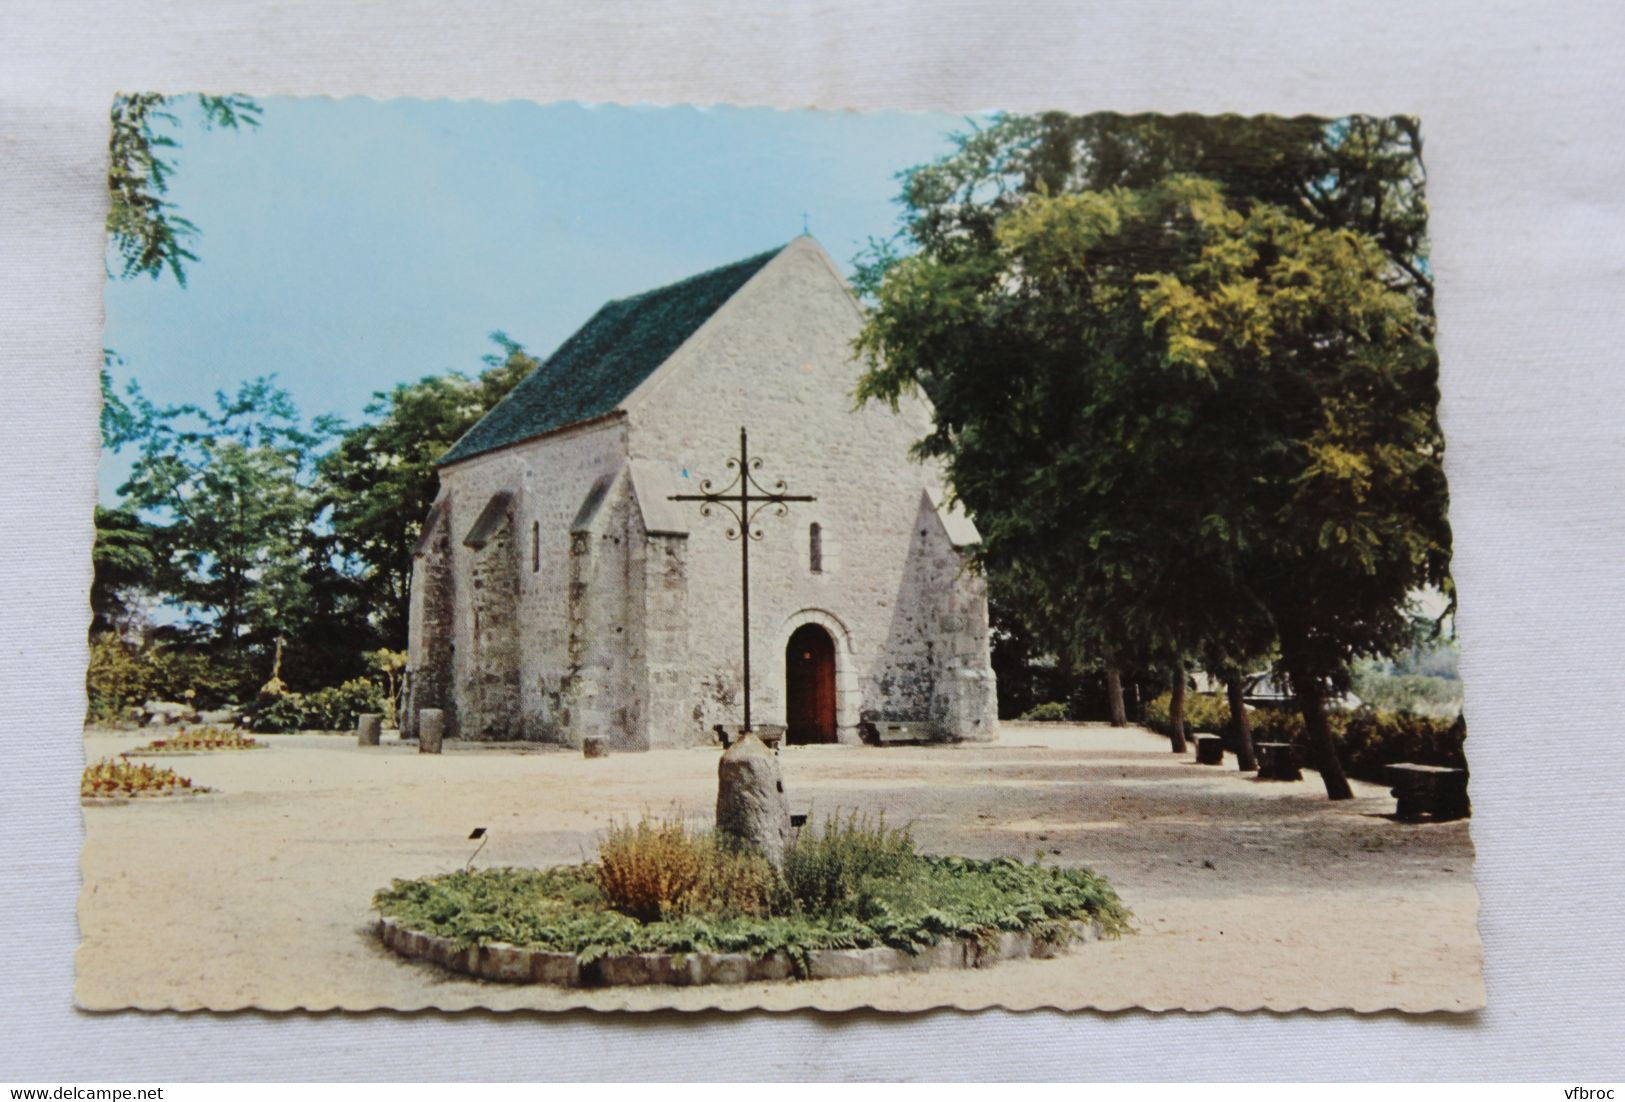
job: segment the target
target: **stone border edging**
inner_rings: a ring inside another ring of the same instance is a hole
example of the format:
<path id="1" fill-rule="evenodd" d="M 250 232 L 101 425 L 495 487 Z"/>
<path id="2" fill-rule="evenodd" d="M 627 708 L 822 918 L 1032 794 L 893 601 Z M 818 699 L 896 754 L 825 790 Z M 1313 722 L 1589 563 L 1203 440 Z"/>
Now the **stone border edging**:
<path id="1" fill-rule="evenodd" d="M 608 956 L 584 965 L 571 953 L 524 949 L 501 942 L 459 949 L 452 939 L 408 929 L 391 917 L 379 918 L 376 929 L 384 946 L 405 957 L 425 961 L 486 980 L 509 983 L 541 983 L 567 987 L 659 985 L 694 986 L 707 984 L 782 981 L 798 978 L 791 957 L 780 951 L 758 959 L 742 953 L 645 953 Z M 808 979 L 824 979 L 941 969 L 986 967 L 1004 960 L 1053 958 L 1068 947 L 1024 932 L 1006 931 L 990 947 L 970 938 L 948 939 L 913 955 L 890 947 L 812 950 L 808 954 Z M 1073 923 L 1078 941 L 1089 942 L 1100 938 L 1099 926 L 1092 921 Z"/>
<path id="2" fill-rule="evenodd" d="M 80 796 L 81 807 L 120 806 L 138 802 L 150 802 L 162 800 L 191 800 L 218 795 L 218 791 L 211 788 L 193 788 L 183 792 L 104 796 Z"/>

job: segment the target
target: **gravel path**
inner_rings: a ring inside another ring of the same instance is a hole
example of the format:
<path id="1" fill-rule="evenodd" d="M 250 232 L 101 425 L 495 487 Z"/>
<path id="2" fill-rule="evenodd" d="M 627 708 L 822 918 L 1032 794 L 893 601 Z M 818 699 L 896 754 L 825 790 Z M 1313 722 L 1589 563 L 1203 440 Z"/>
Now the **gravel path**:
<path id="1" fill-rule="evenodd" d="M 1233 769 L 1197 766 L 1143 729 L 1008 723 L 998 744 L 960 747 L 795 747 L 783 753 L 786 784 L 795 810 L 884 812 L 888 823 L 910 822 L 921 850 L 979 856 L 1013 855 L 1088 866 L 1106 875 L 1136 914 L 1137 935 L 1084 947 L 1055 960 L 1011 962 L 980 971 L 689 989 L 566 990 L 481 983 L 383 951 L 372 932 L 371 892 L 391 880 L 460 868 L 472 852 L 471 828 L 489 828 L 479 865 L 545 865 L 589 858 L 609 818 L 675 811 L 707 818 L 715 799 L 716 749 L 669 750 L 590 761 L 554 748 L 453 746 L 436 758 L 394 741 L 362 750 L 351 736 L 271 736 L 269 752 L 165 759 L 164 764 L 217 791 L 194 799 L 87 808 L 76 998 L 84 1008 L 283 1009 L 790 1007 L 910 1009 L 950 1006 L 1469 1010 L 1484 1005 L 1469 823 L 1398 824 L 1387 789 L 1355 782 L 1356 800 L 1329 804 L 1314 772 L 1298 783 L 1259 782 Z M 147 735 L 94 730 L 86 733 L 87 760 L 134 748 Z"/>

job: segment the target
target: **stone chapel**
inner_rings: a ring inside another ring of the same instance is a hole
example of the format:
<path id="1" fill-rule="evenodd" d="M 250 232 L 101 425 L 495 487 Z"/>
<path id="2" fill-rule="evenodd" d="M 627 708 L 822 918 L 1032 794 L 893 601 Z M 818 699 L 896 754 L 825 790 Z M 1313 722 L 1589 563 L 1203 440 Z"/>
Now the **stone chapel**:
<path id="1" fill-rule="evenodd" d="M 789 742 L 857 741 L 864 722 L 926 723 L 934 736 L 973 740 L 993 738 L 998 724 L 984 583 L 964 554 L 979 536 L 967 516 L 946 505 L 937 471 L 910 459 L 909 446 L 928 431 L 931 413 L 922 399 L 853 408 L 860 368 L 851 345 L 863 321 L 858 304 L 830 257 L 805 235 L 785 247 L 605 305 L 456 443 L 439 463 L 440 489 L 415 548 L 410 615 L 408 724 L 422 707 L 443 709 L 447 736 L 576 744 L 592 734 L 623 750 L 714 742 L 713 725 L 742 722 L 740 548 L 729 536 L 730 519 L 671 496 L 730 483 L 742 425 L 762 466 L 756 477 L 817 499 L 762 513 L 749 551 L 752 721 L 787 726 Z"/>

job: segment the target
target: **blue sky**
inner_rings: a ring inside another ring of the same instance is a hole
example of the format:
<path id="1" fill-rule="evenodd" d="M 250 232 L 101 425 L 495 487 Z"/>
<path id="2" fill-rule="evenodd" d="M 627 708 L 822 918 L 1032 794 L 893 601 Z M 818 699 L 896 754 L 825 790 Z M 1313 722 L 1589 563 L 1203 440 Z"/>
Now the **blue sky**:
<path id="1" fill-rule="evenodd" d="M 896 226 L 897 171 L 938 157 L 965 120 L 951 115 L 601 106 L 318 98 L 264 98 L 261 126 L 240 131 L 204 130 L 191 103 L 178 105 L 176 169 L 168 197 L 200 230 L 184 290 L 170 276 L 108 281 L 104 343 L 125 361 L 113 371 L 118 386 L 134 377 L 156 402 L 199 400 L 257 375 L 274 374 L 306 414 L 335 413 L 354 424 L 374 391 L 449 369 L 476 372 L 497 328 L 544 357 L 605 302 L 782 244 L 801 232 L 805 213 L 811 232 L 845 270 L 870 236 L 887 236 Z M 108 501 L 128 464 L 116 458 L 102 466 L 101 495 Z"/>

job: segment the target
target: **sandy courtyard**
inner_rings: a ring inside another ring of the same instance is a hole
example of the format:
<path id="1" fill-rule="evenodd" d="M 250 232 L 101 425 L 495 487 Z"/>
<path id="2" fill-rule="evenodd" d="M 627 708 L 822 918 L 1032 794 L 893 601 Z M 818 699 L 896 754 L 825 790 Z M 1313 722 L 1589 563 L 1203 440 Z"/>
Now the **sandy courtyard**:
<path id="1" fill-rule="evenodd" d="M 660 1008 L 1040 1007 L 1471 1009 L 1484 1005 L 1469 823 L 1398 824 L 1387 789 L 1355 782 L 1357 800 L 1330 805 L 1315 773 L 1299 783 L 1272 783 L 1170 754 L 1165 740 L 1137 728 L 1008 724 L 999 743 L 972 747 L 789 747 L 782 760 L 793 810 L 883 812 L 890 824 L 911 823 L 921 850 L 980 856 L 1013 855 L 1088 866 L 1107 876 L 1136 915 L 1137 935 L 1080 947 L 1056 960 L 1010 962 L 982 970 L 761 985 L 580 991 L 486 983 L 399 958 L 380 947 L 372 931 L 371 892 L 392 880 L 461 868 L 472 850 L 471 828 L 490 829 L 479 866 L 557 864 L 589 857 L 607 820 L 649 810 L 707 816 L 714 802 L 718 749 L 673 750 L 592 760 L 552 748 L 520 750 L 454 746 L 437 758 L 395 742 L 364 750 L 346 736 L 269 736 L 270 750 L 154 759 L 217 791 L 204 797 L 86 808 L 76 1000 L 87 1009 L 138 1008 Z M 148 735 L 91 730 L 86 737 L 87 761 L 133 748 Z"/>

